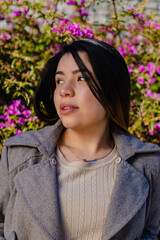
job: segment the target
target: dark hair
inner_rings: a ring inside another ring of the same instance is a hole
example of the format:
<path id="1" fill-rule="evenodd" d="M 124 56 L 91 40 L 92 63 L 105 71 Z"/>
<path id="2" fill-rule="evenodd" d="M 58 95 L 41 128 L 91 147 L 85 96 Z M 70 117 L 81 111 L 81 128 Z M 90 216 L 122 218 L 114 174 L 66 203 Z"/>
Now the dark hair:
<path id="1" fill-rule="evenodd" d="M 129 118 L 130 98 L 130 79 L 127 66 L 123 58 L 120 54 L 115 48 L 108 44 L 104 42 L 92 39 L 85 39 L 81 40 L 77 40 L 69 44 L 64 46 L 62 50 L 48 61 L 42 71 L 40 81 L 36 89 L 35 94 L 35 102 L 34 104 L 36 113 L 39 118 L 40 119 L 48 124 L 54 124 L 59 118 L 56 111 L 53 100 L 53 96 L 56 85 L 55 84 L 55 75 L 58 64 L 62 56 L 67 53 L 71 53 L 76 62 L 83 74 L 87 80 L 87 84 L 94 95 L 105 108 L 110 122 L 110 126 L 112 130 L 120 130 L 127 133 L 128 131 Z M 97 80 L 95 80 L 90 71 L 86 67 L 84 63 L 77 52 L 81 51 L 86 52 L 89 58 Z"/>

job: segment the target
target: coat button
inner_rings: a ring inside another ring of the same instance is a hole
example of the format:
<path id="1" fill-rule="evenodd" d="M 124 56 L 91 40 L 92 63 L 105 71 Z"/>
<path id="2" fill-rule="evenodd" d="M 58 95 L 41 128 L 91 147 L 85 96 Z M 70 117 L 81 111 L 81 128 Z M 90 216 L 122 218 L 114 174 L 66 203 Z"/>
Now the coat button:
<path id="1" fill-rule="evenodd" d="M 115 161 L 117 162 L 115 163 L 120 163 L 122 159 L 120 158 L 122 157 L 118 157 Z"/>
<path id="2" fill-rule="evenodd" d="M 18 240 L 17 235 L 15 231 L 13 231 L 11 235 L 11 240 Z"/>

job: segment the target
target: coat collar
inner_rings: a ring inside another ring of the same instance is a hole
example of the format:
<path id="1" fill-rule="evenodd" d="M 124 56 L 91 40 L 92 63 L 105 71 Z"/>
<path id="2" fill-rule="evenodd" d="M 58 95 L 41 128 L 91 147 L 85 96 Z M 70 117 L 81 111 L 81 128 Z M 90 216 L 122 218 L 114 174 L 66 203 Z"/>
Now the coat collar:
<path id="1" fill-rule="evenodd" d="M 61 120 L 58 120 L 56 124 L 54 125 L 47 126 L 39 130 L 35 130 L 27 132 L 23 134 L 21 134 L 7 140 L 7 141 L 3 144 L 8 146 L 15 145 L 37 147 L 41 153 L 45 155 L 48 159 L 49 158 L 54 156 L 55 149 L 57 142 L 58 139 L 61 133 L 64 128 L 62 124 Z M 160 151 L 160 147 L 154 144 L 150 143 L 145 143 L 141 141 L 137 138 L 131 135 L 119 134 L 113 133 L 113 137 L 118 150 L 118 152 L 122 159 L 125 160 L 132 156 L 136 153 L 155 152 Z"/>

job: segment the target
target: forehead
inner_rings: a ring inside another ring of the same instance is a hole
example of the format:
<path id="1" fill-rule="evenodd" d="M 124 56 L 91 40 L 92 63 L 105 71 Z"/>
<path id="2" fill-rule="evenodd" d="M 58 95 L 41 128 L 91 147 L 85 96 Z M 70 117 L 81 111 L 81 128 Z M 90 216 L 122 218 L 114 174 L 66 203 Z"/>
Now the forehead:
<path id="1" fill-rule="evenodd" d="M 60 60 L 57 67 L 57 70 L 70 69 L 74 70 L 79 69 L 79 68 L 71 53 L 65 53 Z M 92 72 L 93 72 L 93 70 L 88 56 L 86 52 L 78 52 L 78 54 L 86 67 Z"/>

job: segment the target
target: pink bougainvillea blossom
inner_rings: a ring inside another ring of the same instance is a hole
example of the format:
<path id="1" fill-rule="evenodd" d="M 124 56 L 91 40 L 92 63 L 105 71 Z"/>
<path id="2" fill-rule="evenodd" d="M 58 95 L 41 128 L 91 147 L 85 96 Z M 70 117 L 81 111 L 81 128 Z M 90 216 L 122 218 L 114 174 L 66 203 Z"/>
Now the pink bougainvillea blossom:
<path id="1" fill-rule="evenodd" d="M 18 11 L 12 11 L 13 16 L 17 17 L 17 16 L 21 15 L 22 11 L 21 13 L 21 10 L 16 10 Z"/>
<path id="2" fill-rule="evenodd" d="M 53 48 L 55 48 L 55 52 L 54 50 L 53 55 L 57 54 L 61 48 L 61 46 L 62 45 L 58 44 Z"/>
<path id="3" fill-rule="evenodd" d="M 7 113 L 11 115 L 20 115 L 21 113 L 18 109 L 16 105 L 12 104 L 6 108 Z"/>
<path id="4" fill-rule="evenodd" d="M 66 21 L 62 20 L 61 20 L 59 25 L 56 25 L 50 29 L 54 32 L 57 32 L 59 34 L 66 33 L 66 34 L 70 33 L 73 36 L 78 37 L 82 37 L 84 36 L 90 38 L 94 38 L 94 36 L 91 29 L 89 28 L 85 28 L 87 27 L 83 28 L 82 29 L 81 24 L 73 22 L 74 23 L 70 23 Z"/>
<path id="5" fill-rule="evenodd" d="M 154 67 L 154 63 L 150 62 L 146 65 L 148 66 L 145 68 L 149 71 L 153 71 Z"/>
<path id="6" fill-rule="evenodd" d="M 130 8 L 131 11 L 134 11 L 135 9 L 133 5 L 131 5 Z"/>
<path id="7" fill-rule="evenodd" d="M 149 135 L 152 136 L 154 135 L 154 131 L 153 131 L 149 128 L 148 127 L 149 131 Z"/>
<path id="8" fill-rule="evenodd" d="M 17 122 L 23 125 L 24 125 L 25 121 L 26 120 L 22 117 L 20 117 Z"/>
<path id="9" fill-rule="evenodd" d="M 86 5 L 85 4 L 85 0 L 82 0 L 81 3 L 82 6 Z"/>
<path id="10" fill-rule="evenodd" d="M 141 64 L 138 68 L 139 72 L 141 73 L 145 71 L 145 66 Z"/>
<path id="11" fill-rule="evenodd" d="M 160 93 L 152 93 L 151 89 L 147 90 L 147 92 L 145 93 L 145 97 L 146 96 L 150 98 L 156 98 L 160 100 Z"/>
<path id="12" fill-rule="evenodd" d="M 25 9 L 14 11 L 12 11 L 13 16 L 17 17 L 18 16 L 24 14 L 24 16 L 26 16 L 29 10 L 26 8 Z"/>
<path id="13" fill-rule="evenodd" d="M 11 38 L 11 36 L 7 33 L 3 33 L 1 34 L 0 35 L 0 40 L 10 40 Z"/>
<path id="14" fill-rule="evenodd" d="M 152 77 L 149 81 L 148 79 L 146 85 L 147 83 L 147 87 L 148 87 L 153 83 L 157 82 L 157 79 L 154 77 Z"/>
<path id="15" fill-rule="evenodd" d="M 139 18 L 140 20 L 144 20 L 145 17 L 146 16 L 140 13 L 136 13 L 134 14 L 135 18 Z"/>
<path id="16" fill-rule="evenodd" d="M 137 82 L 141 84 L 144 84 L 144 76 L 140 76 L 142 77 L 137 78 Z"/>
<path id="17" fill-rule="evenodd" d="M 39 118 L 36 116 L 35 116 L 33 117 L 33 121 L 35 121 Z"/>
<path id="18" fill-rule="evenodd" d="M 159 122 L 155 124 L 154 127 L 154 131 L 158 133 L 159 136 L 160 134 L 160 122 Z"/>
<path id="19" fill-rule="evenodd" d="M 160 23 L 155 23 L 153 27 L 153 29 L 160 29 Z"/>
<path id="20" fill-rule="evenodd" d="M 128 68 L 129 74 L 132 74 L 133 72 L 134 66 L 133 65 L 129 65 Z"/>
<path id="21" fill-rule="evenodd" d="M 22 114 L 25 118 L 29 118 L 31 115 L 31 110 L 24 110 L 22 113 Z"/>
<path id="22" fill-rule="evenodd" d="M 78 3 L 75 1 L 67 1 L 67 3 L 66 1 L 67 5 L 76 5 Z"/>
<path id="23" fill-rule="evenodd" d="M 141 38 L 137 37 L 135 37 L 134 40 L 135 43 L 139 43 L 143 40 Z"/>
<path id="24" fill-rule="evenodd" d="M 4 122 L 0 122 L 0 129 L 1 131 L 4 127 L 5 129 L 5 123 Z"/>
<path id="25" fill-rule="evenodd" d="M 81 9 L 77 9 L 76 12 L 78 12 L 82 15 L 87 16 L 85 17 L 89 16 L 89 13 L 86 11 L 85 10 L 83 7 Z"/>
<path id="26" fill-rule="evenodd" d="M 18 135 L 22 133 L 22 132 L 19 128 L 17 131 L 16 129 L 15 135 Z"/>
<path id="27" fill-rule="evenodd" d="M 131 54 L 135 54 L 133 55 L 137 54 L 137 51 L 135 46 L 133 44 L 129 49 L 129 53 Z"/>
<path id="28" fill-rule="evenodd" d="M 160 74 L 160 69 L 159 68 L 155 68 L 155 72 L 156 74 Z"/>
<path id="29" fill-rule="evenodd" d="M 118 49 L 118 50 L 122 56 L 123 56 L 127 55 L 127 51 L 125 50 L 123 46 L 120 46 Z"/>

